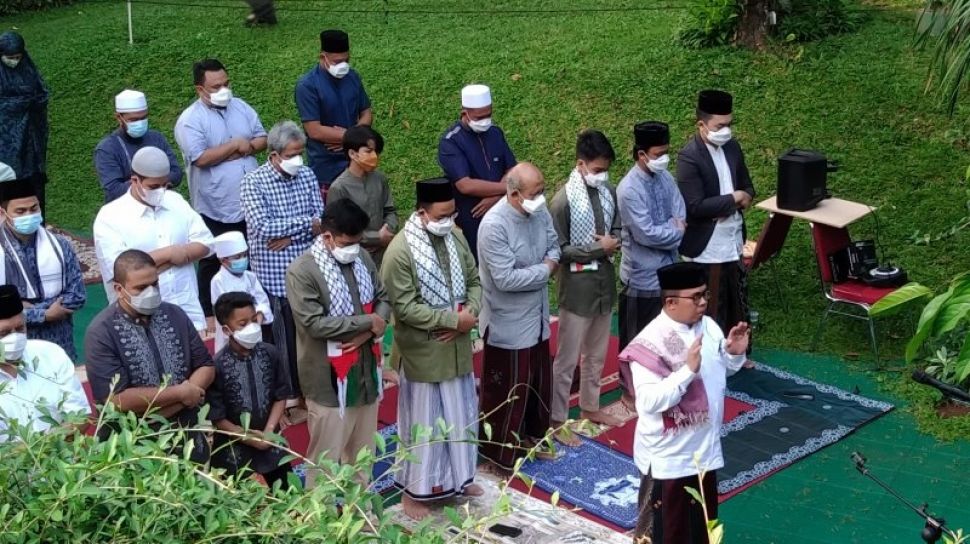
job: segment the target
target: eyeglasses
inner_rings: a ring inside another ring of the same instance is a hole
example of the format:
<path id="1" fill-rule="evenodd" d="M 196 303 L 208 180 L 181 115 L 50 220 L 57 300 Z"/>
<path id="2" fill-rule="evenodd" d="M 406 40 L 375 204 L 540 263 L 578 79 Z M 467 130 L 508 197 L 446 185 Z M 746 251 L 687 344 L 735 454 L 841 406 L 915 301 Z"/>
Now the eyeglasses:
<path id="1" fill-rule="evenodd" d="M 685 296 L 669 295 L 669 298 L 673 298 L 688 299 L 692 300 L 695 305 L 699 305 L 703 302 L 710 301 L 711 294 L 709 290 L 705 291 L 700 293 L 696 293 L 690 296 Z"/>

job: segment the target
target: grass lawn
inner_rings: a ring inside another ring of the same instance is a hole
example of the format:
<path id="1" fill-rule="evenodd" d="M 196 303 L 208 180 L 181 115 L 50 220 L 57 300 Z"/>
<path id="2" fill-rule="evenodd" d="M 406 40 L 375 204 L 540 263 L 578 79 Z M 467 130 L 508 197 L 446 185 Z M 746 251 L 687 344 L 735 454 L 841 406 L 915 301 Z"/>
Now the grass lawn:
<path id="1" fill-rule="evenodd" d="M 880 237 L 886 255 L 908 270 L 910 277 L 935 287 L 968 267 L 966 233 L 930 246 L 914 246 L 907 238 L 915 231 L 945 230 L 966 212 L 963 173 L 970 161 L 966 107 L 949 120 L 935 101 L 924 93 L 926 56 L 910 48 L 914 29 L 912 12 L 876 12 L 859 32 L 803 46 L 786 46 L 761 54 L 723 49 L 692 51 L 678 46 L 674 37 L 683 10 L 664 10 L 557 15 L 488 16 L 469 14 L 367 14 L 342 10 L 482 9 L 471 0 L 448 0 L 431 5 L 415 1 L 303 1 L 281 0 L 278 28 L 244 29 L 245 4 L 225 1 L 209 7 L 134 5 L 135 45 L 128 45 L 124 5 L 94 2 L 0 20 L 0 28 L 18 27 L 51 88 L 50 222 L 88 233 L 103 196 L 93 173 L 92 152 L 99 139 L 114 128 L 112 97 L 126 86 L 148 93 L 151 126 L 170 136 L 178 113 L 195 98 L 191 80 L 191 62 L 209 55 L 226 63 L 235 93 L 255 107 L 267 128 L 280 119 L 297 119 L 292 93 L 296 79 L 317 62 L 319 30 L 339 26 L 351 32 L 353 64 L 361 74 L 374 105 L 375 125 L 388 141 L 381 168 L 389 175 L 402 214 L 413 205 L 412 181 L 437 174 L 436 145 L 441 133 L 459 114 L 459 89 L 468 82 L 485 82 L 493 87 L 496 122 L 504 128 L 519 159 L 534 161 L 557 188 L 572 169 L 575 134 L 588 126 L 606 131 L 621 156 L 612 174 L 616 183 L 631 165 L 632 124 L 641 119 L 660 119 L 671 123 L 675 150 L 692 134 L 694 99 L 699 88 L 720 87 L 735 93 L 736 130 L 761 197 L 774 193 L 776 157 L 792 146 L 820 149 L 841 162 L 842 170 L 830 179 L 833 194 L 879 207 Z M 759 346 L 806 350 L 823 306 L 806 224 L 797 222 L 780 259 L 752 275 L 752 304 L 760 313 Z M 847 363 L 858 368 L 872 368 L 863 324 L 833 318 L 820 350 L 860 361 Z M 897 359 L 914 323 L 911 316 L 880 323 L 883 357 Z M 913 401 L 929 395 L 906 383 L 905 373 L 879 371 L 875 377 Z M 923 426 L 950 438 L 970 431 L 968 423 L 939 423 L 923 409 Z M 569 0 L 530 2 L 508 0 L 491 4 L 492 9 L 579 7 Z M 749 237 L 755 237 L 766 216 L 757 210 L 748 215 Z M 876 223 L 870 219 L 853 228 L 856 237 L 874 236 Z M 581 7 L 615 7 L 642 3 L 596 0 Z"/>

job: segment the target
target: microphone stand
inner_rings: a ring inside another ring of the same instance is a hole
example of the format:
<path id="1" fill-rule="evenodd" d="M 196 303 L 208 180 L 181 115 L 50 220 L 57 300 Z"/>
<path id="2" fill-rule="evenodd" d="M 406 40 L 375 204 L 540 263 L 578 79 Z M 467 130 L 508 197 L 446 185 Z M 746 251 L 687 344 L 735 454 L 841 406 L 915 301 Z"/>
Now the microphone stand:
<path id="1" fill-rule="evenodd" d="M 867 459 L 858 452 L 852 452 L 851 458 L 856 468 L 860 473 L 873 481 L 891 495 L 925 520 L 925 524 L 921 534 L 922 540 L 929 544 L 937 543 L 944 533 L 956 542 L 957 535 L 945 526 L 945 519 L 931 514 L 928 510 L 928 504 L 924 503 L 918 507 L 902 496 L 888 485 L 872 474 L 866 465 Z"/>

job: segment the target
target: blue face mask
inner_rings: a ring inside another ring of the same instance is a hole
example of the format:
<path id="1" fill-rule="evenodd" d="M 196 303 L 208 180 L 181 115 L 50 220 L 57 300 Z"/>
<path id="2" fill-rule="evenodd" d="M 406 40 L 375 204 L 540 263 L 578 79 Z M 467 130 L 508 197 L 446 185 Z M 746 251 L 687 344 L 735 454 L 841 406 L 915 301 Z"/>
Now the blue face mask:
<path id="1" fill-rule="evenodd" d="M 126 123 L 126 131 L 129 136 L 133 138 L 141 138 L 147 133 L 148 127 L 148 121 L 147 118 L 141 120 L 133 121 Z"/>
<path id="2" fill-rule="evenodd" d="M 241 257 L 229 261 L 229 269 L 233 274 L 240 275 L 248 269 L 249 260 L 248 257 Z"/>
<path id="3" fill-rule="evenodd" d="M 43 222 L 43 218 L 41 213 L 36 213 L 13 218 L 12 219 L 12 226 L 15 231 L 20 234 L 27 235 L 34 234 Z"/>

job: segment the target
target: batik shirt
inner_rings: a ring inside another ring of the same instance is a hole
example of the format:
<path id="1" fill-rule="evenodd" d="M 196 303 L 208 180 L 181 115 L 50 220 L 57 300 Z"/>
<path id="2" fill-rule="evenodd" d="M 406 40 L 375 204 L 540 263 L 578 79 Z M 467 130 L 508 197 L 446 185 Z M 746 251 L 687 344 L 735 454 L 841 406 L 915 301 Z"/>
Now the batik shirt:
<path id="1" fill-rule="evenodd" d="M 248 412 L 250 416 L 249 429 L 264 431 L 273 405 L 277 401 L 293 398 L 294 394 L 285 375 L 277 350 L 271 345 L 259 342 L 248 354 L 242 355 L 228 345 L 218 353 L 215 359 L 216 378 L 206 393 L 210 406 L 209 419 L 214 422 L 224 419 L 242 427 L 242 414 Z M 213 448 L 213 462 L 217 465 L 234 471 L 248 464 L 252 470 L 262 474 L 276 469 L 284 453 L 276 448 L 258 450 L 242 443 L 227 435 L 215 434 Z"/>
<path id="2" fill-rule="evenodd" d="M 180 307 L 163 302 L 156 313 L 144 323 L 135 320 L 115 302 L 100 312 L 88 328 L 84 341 L 86 367 L 93 395 L 98 404 L 105 404 L 111 391 L 112 380 L 118 375 L 118 382 L 113 391 L 117 394 L 129 388 L 158 387 L 167 380 L 169 386 L 177 385 L 187 380 L 196 369 L 213 364 L 211 357 L 192 322 Z M 198 408 L 186 408 L 170 419 L 184 425 L 197 424 Z"/>
<path id="3" fill-rule="evenodd" d="M 86 299 L 86 292 L 79 263 L 72 246 L 67 240 L 58 235 L 52 235 L 59 245 L 64 258 L 63 269 L 64 289 L 54 297 L 31 300 L 24 298 L 25 302 L 30 302 L 33 306 L 24 309 L 28 338 L 52 342 L 62 347 L 72 361 L 77 361 L 72 317 L 48 323 L 45 319 L 46 310 L 59 298 L 64 307 L 71 310 L 77 310 L 84 306 Z M 6 233 L 9 244 L 5 244 L 5 252 L 15 251 L 32 285 L 39 289 L 41 281 L 37 258 L 36 246 L 33 235 L 26 243 L 10 233 Z M 7 283 L 15 285 L 21 297 L 25 297 L 28 291 L 26 282 L 12 258 L 8 255 L 3 264 Z"/>

